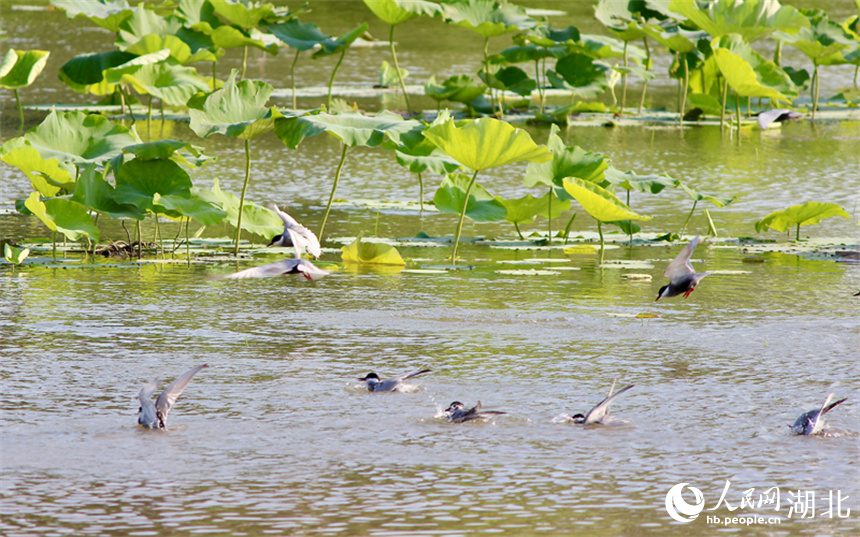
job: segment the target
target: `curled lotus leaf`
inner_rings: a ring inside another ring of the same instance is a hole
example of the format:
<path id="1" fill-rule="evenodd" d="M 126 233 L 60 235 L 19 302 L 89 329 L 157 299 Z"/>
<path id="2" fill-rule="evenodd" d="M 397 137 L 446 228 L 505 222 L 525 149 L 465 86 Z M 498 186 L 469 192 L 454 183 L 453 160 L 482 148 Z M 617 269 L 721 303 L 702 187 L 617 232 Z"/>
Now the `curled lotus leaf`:
<path id="1" fill-rule="evenodd" d="M 396 248 L 388 244 L 373 242 L 363 242 L 360 237 L 354 240 L 351 244 L 341 247 L 343 261 L 349 263 L 369 264 L 392 265 L 404 266 L 406 264 Z"/>
<path id="2" fill-rule="evenodd" d="M 783 232 L 795 226 L 806 226 L 818 224 L 823 219 L 839 216 L 850 220 L 848 213 L 837 204 L 812 201 L 799 205 L 790 206 L 786 209 L 774 212 L 766 216 L 755 224 L 756 231 L 760 232 L 772 229 Z"/>

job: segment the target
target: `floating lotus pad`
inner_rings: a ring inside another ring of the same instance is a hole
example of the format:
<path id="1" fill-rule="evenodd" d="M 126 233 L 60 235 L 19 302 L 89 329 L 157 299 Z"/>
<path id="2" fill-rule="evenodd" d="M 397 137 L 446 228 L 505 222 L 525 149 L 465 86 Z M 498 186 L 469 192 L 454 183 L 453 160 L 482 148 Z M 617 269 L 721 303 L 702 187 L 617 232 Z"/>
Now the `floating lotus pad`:
<path id="1" fill-rule="evenodd" d="M 538 276 L 555 275 L 559 275 L 562 273 L 552 270 L 543 270 L 530 269 L 526 270 L 501 270 L 493 271 L 497 274 L 511 275 L 522 276 Z"/>

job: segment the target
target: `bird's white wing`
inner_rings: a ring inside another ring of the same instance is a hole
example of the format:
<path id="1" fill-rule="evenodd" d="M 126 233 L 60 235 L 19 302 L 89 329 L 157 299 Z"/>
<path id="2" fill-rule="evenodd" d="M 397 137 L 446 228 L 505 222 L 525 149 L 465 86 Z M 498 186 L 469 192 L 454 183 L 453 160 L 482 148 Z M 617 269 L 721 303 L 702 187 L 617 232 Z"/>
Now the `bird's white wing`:
<path id="1" fill-rule="evenodd" d="M 629 385 L 606 398 L 589 411 L 584 421 L 585 424 L 595 423 L 605 417 L 608 412 L 609 407 L 616 398 L 622 394 L 635 386 L 636 385 Z"/>
<path id="2" fill-rule="evenodd" d="M 301 259 L 295 268 L 298 272 L 302 273 L 306 278 L 313 281 L 321 279 L 330 274 L 330 271 L 325 270 L 318 267 L 309 261 Z"/>
<path id="3" fill-rule="evenodd" d="M 314 233 L 300 224 L 291 216 L 278 208 L 277 204 L 271 203 L 270 208 L 283 220 L 285 227 L 285 233 L 289 233 L 291 239 L 295 247 L 301 252 L 306 250 L 315 257 L 321 257 L 321 247 L 318 239 Z"/>
<path id="4" fill-rule="evenodd" d="M 156 410 L 160 412 L 162 416 L 162 420 L 166 422 L 170 409 L 194 375 L 204 368 L 209 366 L 204 364 L 196 367 L 186 372 L 180 376 L 169 385 L 165 389 L 159 396 L 156 401 L 155 406 Z"/>
<path id="5" fill-rule="evenodd" d="M 149 427 L 157 427 L 157 419 L 156 408 L 151 399 L 153 395 L 158 388 L 158 383 L 154 381 L 146 384 L 142 387 L 139 393 L 140 407 L 139 423 Z"/>
<path id="6" fill-rule="evenodd" d="M 811 424 L 811 430 L 808 434 L 812 435 L 816 434 L 822 430 L 823 426 L 823 416 L 825 412 L 825 409 L 833 397 L 834 394 L 831 391 L 826 398 L 821 408 L 817 414 L 814 421 Z"/>
<path id="7" fill-rule="evenodd" d="M 680 253 L 669 263 L 664 272 L 664 276 L 674 280 L 678 278 L 687 276 L 695 273 L 690 262 L 692 254 L 699 240 L 698 234 L 691 242 L 684 246 Z"/>

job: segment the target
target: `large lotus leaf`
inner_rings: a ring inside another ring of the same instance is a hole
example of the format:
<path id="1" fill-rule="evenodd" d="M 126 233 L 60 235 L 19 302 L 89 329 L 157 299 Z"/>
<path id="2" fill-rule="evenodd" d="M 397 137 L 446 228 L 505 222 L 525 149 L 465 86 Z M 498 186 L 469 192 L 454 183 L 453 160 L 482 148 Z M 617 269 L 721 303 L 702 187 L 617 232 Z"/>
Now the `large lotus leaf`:
<path id="1" fill-rule="evenodd" d="M 739 34 L 749 43 L 766 37 L 776 31 L 782 31 L 788 34 L 794 34 L 801 28 L 809 26 L 809 22 L 803 14 L 792 6 L 781 6 L 778 0 L 745 0 L 741 2 L 734 0 L 717 0 L 707 3 L 704 9 L 700 9 L 695 0 L 672 0 L 669 5 L 669 9 L 686 17 L 702 30 L 715 38 L 730 34 Z"/>
<path id="2" fill-rule="evenodd" d="M 196 52 L 192 52 L 191 46 L 175 35 L 163 35 L 151 34 L 141 38 L 138 42 L 126 49 L 126 52 L 138 55 L 144 55 L 167 49 L 169 50 L 170 58 L 183 65 L 200 61 L 206 61 L 213 62 L 218 60 L 219 55 L 206 48 L 199 48 Z"/>
<path id="3" fill-rule="evenodd" d="M 160 99 L 170 106 L 177 107 L 185 107 L 189 99 L 199 92 L 209 91 L 209 83 L 198 75 L 195 69 L 178 65 L 174 65 L 162 62 L 156 64 L 144 65 L 133 73 L 122 75 L 122 81 L 130 85 L 140 94 L 149 94 Z"/>
<path id="4" fill-rule="evenodd" d="M 798 95 L 796 87 L 788 75 L 773 62 L 765 59 L 751 48 L 740 35 L 730 34 L 711 43 L 715 60 L 721 72 L 731 86 L 740 96 L 751 97 L 766 97 L 776 101 L 782 101 L 789 102 L 791 97 Z"/>
<path id="5" fill-rule="evenodd" d="M 274 24 L 267 24 L 263 26 L 282 42 L 295 49 L 302 51 L 308 50 L 334 38 L 321 32 L 315 24 L 310 22 L 306 23 L 302 23 L 297 19 L 293 19 L 288 21 Z"/>
<path id="6" fill-rule="evenodd" d="M 822 219 L 839 216 L 850 219 L 848 213 L 838 205 L 832 203 L 814 202 L 808 202 L 801 205 L 791 206 L 786 209 L 772 213 L 756 223 L 755 228 L 757 232 L 772 229 L 783 232 L 792 227 L 814 225 L 819 223 Z"/>
<path id="7" fill-rule="evenodd" d="M 625 46 L 622 40 L 607 36 L 582 34 L 579 41 L 569 47 L 572 51 L 583 53 L 594 59 L 599 59 L 620 58 L 624 56 Z M 626 48 L 628 57 L 629 58 L 641 63 L 646 57 L 644 50 L 634 45 L 628 44 Z"/>
<path id="8" fill-rule="evenodd" d="M 115 200 L 119 203 L 132 204 L 142 209 L 154 212 L 161 212 L 154 206 L 153 197 L 156 193 L 163 196 L 176 195 L 183 197 L 189 197 L 192 184 L 190 177 L 179 165 L 172 161 L 166 159 L 150 160 L 134 159 L 123 164 L 115 173 L 116 183 Z"/>
<path id="9" fill-rule="evenodd" d="M 99 26 L 113 33 L 117 32 L 121 23 L 126 19 L 132 16 L 133 10 L 126 0 L 50 0 L 53 6 L 64 10 L 69 18 L 73 19 L 80 16 L 88 19 Z"/>
<path id="10" fill-rule="evenodd" d="M 380 145 L 388 138 L 397 143 L 401 134 L 407 133 L 421 124 L 414 120 L 404 120 L 401 116 L 387 111 L 383 111 L 375 116 L 368 116 L 358 113 L 347 113 L 334 115 L 323 113 L 292 118 L 288 118 L 289 122 L 295 121 L 300 124 L 307 124 L 304 130 L 299 124 L 296 130 L 303 132 L 301 138 L 324 131 L 338 138 L 348 147 L 362 146 L 375 147 Z M 288 146 L 293 147 L 292 142 L 287 136 L 282 139 Z M 280 136 L 285 131 L 281 129 L 275 133 Z"/>
<path id="11" fill-rule="evenodd" d="M 219 133 L 227 136 L 250 139 L 272 129 L 274 124 L 273 110 L 265 106 L 274 88 L 265 82 L 245 80 L 236 83 L 237 72 L 234 70 L 223 87 L 208 94 L 200 106 L 189 110 L 191 121 L 191 129 L 199 136 L 204 138 L 214 133 Z"/>
<path id="12" fill-rule="evenodd" d="M 465 122 L 461 127 L 456 127 L 452 119 L 425 129 L 424 136 L 464 166 L 476 171 L 526 160 L 533 162 L 545 162 L 552 159 L 552 154 L 546 146 L 538 146 L 527 132 L 515 128 L 509 123 L 492 118 L 482 118 L 477 120 Z"/>
<path id="13" fill-rule="evenodd" d="M 362 242 L 360 238 L 356 238 L 352 243 L 347 246 L 341 247 L 343 261 L 348 263 L 371 264 L 394 265 L 406 265 L 396 248 L 388 244 L 380 243 Z"/>
<path id="14" fill-rule="evenodd" d="M 22 263 L 29 255 L 30 249 L 26 248 L 22 249 L 16 248 L 12 246 L 8 243 L 4 243 L 4 258 L 10 263 L 17 265 Z"/>
<path id="15" fill-rule="evenodd" d="M 527 44 L 513 46 L 503 50 L 499 53 L 489 57 L 490 64 L 513 64 L 529 62 L 533 62 L 540 59 L 551 57 L 553 55 L 549 48 L 532 44 Z"/>
<path id="16" fill-rule="evenodd" d="M 468 104 L 487 91 L 487 86 L 474 81 L 467 75 L 456 75 L 449 78 L 444 81 L 441 86 L 437 84 L 435 76 L 431 75 L 425 84 L 424 89 L 427 96 L 439 102 L 446 100 Z"/>
<path id="17" fill-rule="evenodd" d="M 100 234 L 98 228 L 94 225 L 90 216 L 84 206 L 74 201 L 60 198 L 52 198 L 42 201 L 38 192 L 32 192 L 25 202 L 25 206 L 36 216 L 52 231 L 60 232 L 70 240 L 76 241 L 85 235 L 89 236 L 95 242 L 99 241 Z"/>
<path id="18" fill-rule="evenodd" d="M 146 36 L 153 34 L 161 36 L 174 35 L 183 27 L 183 20 L 177 16 L 160 17 L 154 10 L 142 8 L 134 9 L 133 14 L 119 25 L 119 30 L 117 34 L 116 45 L 120 50 L 124 50 L 134 45 Z"/>
<path id="19" fill-rule="evenodd" d="M 487 192 L 481 185 L 474 183 L 471 189 L 466 207 L 465 215 L 474 221 L 481 222 L 493 222 L 505 219 L 507 212 L 504 205 Z M 466 199 L 466 192 L 471 178 L 462 174 L 449 174 L 442 182 L 434 197 L 434 204 L 440 212 L 447 213 L 460 214 Z"/>
<path id="20" fill-rule="evenodd" d="M 580 40 L 580 32 L 576 27 L 572 26 L 562 29 L 554 29 L 544 24 L 541 24 L 524 32 L 521 36 L 518 36 L 514 39 L 532 43 L 543 48 L 550 48 L 562 45 L 572 45 Z"/>
<path id="21" fill-rule="evenodd" d="M 262 21 L 268 21 L 276 18 L 276 14 L 272 5 L 268 3 L 263 4 L 259 3 L 254 4 L 238 2 L 231 0 L 208 0 L 213 8 L 215 13 L 229 23 L 240 27 L 245 30 L 250 30 L 259 26 Z"/>
<path id="22" fill-rule="evenodd" d="M 96 168 L 95 165 L 90 165 L 80 176 L 70 199 L 79 203 L 87 208 L 103 214 L 107 214 L 113 218 L 131 218 L 143 221 L 146 215 L 145 211 L 132 204 L 118 202 L 115 198 L 115 189 Z"/>
<path id="23" fill-rule="evenodd" d="M 66 62 L 60 69 L 59 78 L 74 90 L 83 93 L 89 91 L 91 86 L 98 85 L 104 81 L 104 71 L 108 69 L 122 65 L 136 58 L 135 54 L 116 50 L 102 53 L 79 55 Z"/>
<path id="24" fill-rule="evenodd" d="M 521 69 L 515 66 L 510 66 L 493 73 L 492 78 L 493 83 L 492 87 L 513 92 L 521 96 L 528 96 L 537 88 L 537 84 L 535 80 L 530 77 Z M 482 80 L 486 83 L 486 74 L 482 70 L 481 75 Z"/>
<path id="25" fill-rule="evenodd" d="M 22 51 L 10 49 L 4 59 L 0 68 L 0 87 L 7 89 L 17 89 L 29 86 L 42 71 L 51 52 L 38 50 Z"/>
<path id="26" fill-rule="evenodd" d="M 495 198 L 498 201 L 505 207 L 507 214 L 505 219 L 515 225 L 531 222 L 539 215 L 547 218 L 554 219 L 559 217 L 561 213 L 569 209 L 571 204 L 569 200 L 562 201 L 555 197 L 554 193 L 549 192 L 541 198 L 535 198 L 529 195 L 516 199 L 504 199 L 499 196 Z"/>
<path id="27" fill-rule="evenodd" d="M 465 2 L 442 4 L 444 16 L 448 22 L 467 28 L 485 37 L 490 37 L 532 28 L 536 25 L 535 21 L 528 17 L 524 9 L 515 5 L 493 0 L 472 0 Z"/>
<path id="28" fill-rule="evenodd" d="M 793 36 L 780 32 L 777 36 L 801 51 L 817 65 L 834 65 L 846 63 L 845 53 L 856 46 L 855 40 L 839 25 L 830 21 L 826 13 L 820 10 L 801 10 L 808 18 L 811 23 L 809 27 L 803 28 Z"/>
<path id="29" fill-rule="evenodd" d="M 713 204 L 717 207 L 723 207 L 731 203 L 737 199 L 737 195 L 729 198 L 699 193 L 698 191 L 678 181 L 678 186 L 692 199 L 696 201 L 707 201 Z"/>
<path id="30" fill-rule="evenodd" d="M 41 124 L 28 131 L 24 137 L 40 154 L 45 159 L 56 158 L 59 162 L 80 165 L 92 163 L 102 164 L 120 154 L 123 147 L 140 142 L 135 134 L 125 127 L 114 123 L 104 116 L 96 115 L 88 115 L 82 112 L 59 112 L 52 110 Z"/>
<path id="31" fill-rule="evenodd" d="M 395 151 L 396 160 L 400 165 L 405 167 L 414 173 L 421 173 L 429 169 L 432 172 L 442 175 L 453 172 L 460 168 L 460 164 L 451 157 L 442 151 L 431 142 L 425 139 L 420 143 L 411 147 L 398 146 Z"/>
<path id="32" fill-rule="evenodd" d="M 283 232 L 284 224 L 278 215 L 270 210 L 250 202 L 246 200 L 243 207 L 242 216 L 242 229 L 267 238 L 271 238 Z M 239 206 L 239 198 L 232 193 L 221 190 L 216 178 L 212 189 L 192 189 L 192 195 L 200 198 L 211 203 L 226 213 L 226 219 L 229 224 L 236 226 L 238 220 Z"/>
<path id="33" fill-rule="evenodd" d="M 425 15 L 433 17 L 443 12 L 441 6 L 437 3 L 419 0 L 364 0 L 364 2 L 371 11 L 385 23 L 393 26 L 408 21 L 421 15 Z"/>
<path id="34" fill-rule="evenodd" d="M 316 59 L 342 52 L 352 44 L 359 36 L 367 31 L 368 27 L 367 23 L 363 23 L 335 39 L 330 38 L 325 41 L 320 43 L 321 48 L 312 54 L 312 58 Z"/>
<path id="35" fill-rule="evenodd" d="M 627 190 L 634 190 L 645 193 L 659 194 L 665 187 L 672 186 L 674 187 L 679 185 L 679 181 L 666 175 L 637 175 L 633 171 L 623 172 L 610 165 L 605 172 L 605 177 L 610 183 L 621 187 Z"/>
<path id="36" fill-rule="evenodd" d="M 622 220 L 648 220 L 652 217 L 640 215 L 632 210 L 611 192 L 594 183 L 572 177 L 563 181 L 564 190 L 581 205 L 583 209 L 600 222 L 612 222 Z"/>
<path id="37" fill-rule="evenodd" d="M 193 219 L 199 222 L 205 226 L 210 226 L 218 224 L 226 217 L 227 213 L 210 203 L 198 197 L 191 195 L 189 197 L 178 195 L 161 195 L 157 193 L 153 196 L 153 205 L 164 207 L 164 211 L 160 210 L 156 212 L 163 213 L 177 213 L 184 217 Z"/>
<path id="38" fill-rule="evenodd" d="M 226 49 L 242 47 L 254 47 L 272 54 L 276 54 L 278 49 L 277 45 L 266 43 L 264 40 L 255 38 L 246 34 L 241 30 L 232 26 L 226 25 L 214 26 L 207 22 L 198 22 L 191 26 L 191 30 L 201 33 L 206 36 L 211 40 L 213 47 Z"/>
<path id="39" fill-rule="evenodd" d="M 74 187 L 75 181 L 73 177 L 75 173 L 74 165 L 62 164 L 55 158 L 43 159 L 37 150 L 28 144 L 23 138 L 19 137 L 7 142 L 0 151 L 2 161 L 18 168 L 29 178 L 33 187 L 45 197 L 55 196 L 62 190 L 71 191 Z"/>
<path id="40" fill-rule="evenodd" d="M 578 53 L 573 53 L 558 60 L 555 70 L 547 71 L 547 78 L 554 87 L 570 90 L 587 98 L 595 96 L 605 90 L 608 84 L 607 79 L 607 73 L 612 69 L 602 62 L 594 61 L 589 55 Z"/>
<path id="41" fill-rule="evenodd" d="M 120 65 L 106 69 L 104 73 L 105 80 L 111 84 L 116 84 L 122 79 L 123 75 L 136 73 L 145 66 L 158 63 L 164 61 L 170 56 L 170 49 L 162 49 L 162 50 L 147 54 L 143 56 L 138 56 Z"/>
<path id="42" fill-rule="evenodd" d="M 648 23 L 655 23 L 666 18 L 663 14 L 650 8 L 647 0 L 599 0 L 595 8 L 595 18 L 621 38 L 625 40 L 640 39 L 643 34 L 640 28 Z"/>
<path id="43" fill-rule="evenodd" d="M 692 31 L 686 30 L 679 26 L 677 22 L 673 20 L 668 20 L 656 25 L 646 25 L 643 29 L 644 33 L 673 52 L 682 53 L 689 53 L 697 50 L 697 44 L 700 40 L 709 38 L 708 34 L 703 31 Z"/>
<path id="44" fill-rule="evenodd" d="M 604 155 L 598 153 L 586 151 L 577 146 L 571 148 L 567 147 L 558 135 L 559 129 L 557 125 L 552 125 L 547 143 L 547 146 L 552 153 L 552 159 L 542 163 L 529 163 L 523 181 L 526 186 L 534 186 L 538 184 L 554 186 L 557 195 L 564 199 L 569 199 L 562 186 L 562 179 L 570 177 L 576 177 L 583 180 L 595 183 L 601 183 L 604 179 L 604 171 L 608 168 L 608 163 Z"/>

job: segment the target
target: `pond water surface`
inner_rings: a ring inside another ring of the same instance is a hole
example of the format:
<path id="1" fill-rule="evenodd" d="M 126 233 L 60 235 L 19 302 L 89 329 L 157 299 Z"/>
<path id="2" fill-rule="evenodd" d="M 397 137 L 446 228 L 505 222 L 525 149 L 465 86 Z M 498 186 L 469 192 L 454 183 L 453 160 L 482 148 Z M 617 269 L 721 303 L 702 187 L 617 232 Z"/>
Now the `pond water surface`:
<path id="1" fill-rule="evenodd" d="M 860 530 L 860 372 L 858 368 L 860 265 L 777 252 L 749 253 L 732 238 L 701 243 L 694 255 L 695 268 L 726 271 L 707 277 L 690 297 L 653 301 L 679 244 L 608 248 L 604 265 L 595 254 L 565 254 L 558 239 L 552 249 L 511 249 L 466 242 L 459 253 L 471 270 L 425 273 L 344 267 L 317 283 L 290 277 L 246 281 L 211 281 L 204 277 L 278 260 L 285 254 L 256 252 L 253 259 L 219 264 L 102 261 L 71 254 L 54 264 L 0 265 L 0 424 L 0 533 L 10 536 L 95 535 L 640 535 L 857 535 Z M 565 142 L 610 155 L 618 167 L 644 173 L 668 173 L 708 193 L 742 196 L 732 206 L 710 210 L 721 237 L 783 238 L 779 233 L 756 234 L 752 224 L 769 212 L 811 199 L 838 203 L 853 216 L 802 229 L 803 236 L 828 237 L 857 250 L 858 123 L 803 123 L 733 139 L 712 128 L 567 129 Z M 325 137 L 310 138 L 295 152 L 270 137 L 255 141 L 250 200 L 283 202 L 309 228 L 318 229 L 340 147 Z M 451 237 L 457 221 L 452 215 L 342 206 L 331 213 L 323 261 L 340 261 L 338 246 L 349 237 Z M 355 150 L 345 168 L 337 197 L 415 201 L 418 182 L 382 150 Z M 184 123 L 153 123 L 151 136 L 190 140 L 220 160 L 194 173 L 195 184 L 240 190 L 244 155 L 235 139 L 197 139 Z M 80 51 L 75 32 L 87 31 L 109 43 L 109 37 L 59 13 L 38 15 L 46 31 L 36 32 L 33 13 L 12 11 L 3 3 L 5 26 L 27 29 L 8 46 Z M 151 379 L 169 380 L 201 363 L 210 364 L 188 386 L 170 416 L 170 432 L 149 431 L 136 427 L 137 391 Z M 632 196 L 633 209 L 656 216 L 643 231 L 679 231 L 692 203 L 678 190 Z M 560 415 L 586 411 L 605 397 L 614 378 L 618 387 L 636 384 L 611 407 L 629 426 L 584 428 L 560 422 Z M 849 399 L 827 416 L 836 433 L 826 437 L 791 437 L 787 426 L 831 392 Z M 692 523 L 675 522 L 666 511 L 666 495 L 679 482 L 702 490 L 706 510 Z M 371 371 L 387 376 L 430 367 L 413 393 L 370 394 L 355 379 Z M 508 413 L 487 423 L 451 424 L 437 416 L 453 399 Z M 488 190 L 506 197 L 536 192 L 521 186 L 523 166 L 508 166 L 479 176 Z M 397 246 L 412 268 L 449 264 L 450 244 Z M 43 74 L 47 86 L 26 91 L 32 103 L 81 100 L 51 80 L 64 60 L 59 53 Z M 0 236 L 18 241 L 48 236 L 35 218 L 0 216 Z M 5 164 L 0 170 L 0 200 L 6 208 L 32 190 L 23 174 Z M 514 241 L 512 225 L 467 223 L 463 236 Z M 433 60 L 422 62 L 405 31 L 404 62 L 420 81 L 434 70 Z M 338 32 L 355 23 L 344 14 L 358 3 L 321 3 Z M 594 221 L 579 209 L 571 235 L 594 237 Z M 766 522 L 751 525 L 714 523 L 712 519 L 760 515 Z M 357 52 L 352 65 L 379 64 L 385 52 Z M 781 509 L 757 501 L 772 486 L 780 489 Z M 791 499 L 815 499 L 805 517 L 789 510 Z M 705 234 L 708 226 L 699 208 L 686 231 Z M 497 272 L 531 267 L 552 272 L 534 277 Z M 14 100 L 3 94 L 4 127 L 14 118 Z M 109 223 L 102 228 L 106 239 L 125 239 L 123 229 Z M 345 64 L 344 82 L 369 81 Z M 545 142 L 548 128 L 528 127 L 535 140 Z M 228 237 L 229 228 L 207 229 L 205 237 Z M 628 281 L 629 272 L 649 274 L 652 281 Z M 544 231 L 548 223 L 540 218 L 524 232 Z M 428 200 L 440 180 L 427 176 Z M 747 490 L 757 505 L 739 507 Z M 566 214 L 552 224 L 557 232 L 570 218 Z M 51 253 L 34 250 L 38 262 Z M 627 269 L 611 265 L 639 261 Z"/>

